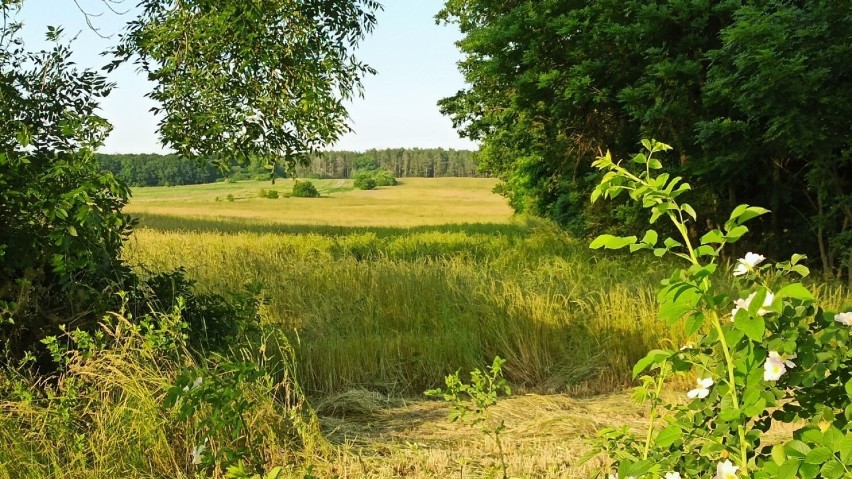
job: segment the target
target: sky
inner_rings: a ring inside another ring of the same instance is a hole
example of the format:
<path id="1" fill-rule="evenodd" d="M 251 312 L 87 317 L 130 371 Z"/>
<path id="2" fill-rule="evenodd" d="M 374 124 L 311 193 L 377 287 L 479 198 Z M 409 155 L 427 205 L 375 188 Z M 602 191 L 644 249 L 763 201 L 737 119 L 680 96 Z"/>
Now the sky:
<path id="1" fill-rule="evenodd" d="M 436 102 L 464 88 L 464 81 L 456 66 L 461 56 L 454 44 L 461 36 L 454 26 L 435 25 L 434 16 L 444 4 L 441 0 L 383 0 L 384 10 L 379 12 L 377 28 L 363 43 L 356 55 L 379 72 L 364 79 L 365 97 L 353 99 L 348 106 L 354 131 L 327 149 L 363 151 L 372 148 L 402 147 L 476 149 L 477 144 L 459 137 L 452 127 L 450 119 L 440 114 Z M 77 0 L 81 8 L 94 16 L 88 17 L 98 33 L 86 25 L 86 17 L 72 0 L 26 0 L 18 18 L 24 23 L 23 36 L 28 49 L 35 50 L 45 47 L 44 34 L 48 25 L 63 26 L 66 39 L 76 38 L 72 44 L 74 59 L 81 67 L 101 68 L 109 60 L 99 54 L 116 42 L 116 38 L 125 23 L 134 17 L 132 12 L 137 0 L 127 0 L 112 7 L 123 15 L 111 12 L 102 0 Z M 107 77 L 118 86 L 102 103 L 102 113 L 115 127 L 101 151 L 108 153 L 165 153 L 156 133 L 157 118 L 148 110 L 155 104 L 144 96 L 152 87 L 131 65 L 124 65 Z"/>

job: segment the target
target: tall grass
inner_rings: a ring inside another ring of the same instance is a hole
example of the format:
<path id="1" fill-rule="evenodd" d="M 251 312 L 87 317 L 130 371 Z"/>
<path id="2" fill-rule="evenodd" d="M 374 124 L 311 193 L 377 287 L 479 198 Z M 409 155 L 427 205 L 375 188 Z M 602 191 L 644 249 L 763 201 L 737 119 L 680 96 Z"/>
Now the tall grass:
<path id="1" fill-rule="evenodd" d="M 408 396 L 440 384 L 443 376 L 457 369 L 472 370 L 499 354 L 509 360 L 504 371 L 514 384 L 545 391 L 582 390 L 592 392 L 608 391 L 626 385 L 628 365 L 662 341 L 675 340 L 655 318 L 653 287 L 659 264 L 633 261 L 627 270 L 617 257 L 589 253 L 585 243 L 571 238 L 546 222 L 523 219 L 508 225 L 449 225 L 430 227 L 344 231 L 324 228 L 288 233 L 245 232 L 252 224 L 242 224 L 243 233 L 210 232 L 209 221 L 184 220 L 180 232 L 139 228 L 126 253 L 130 261 L 156 270 L 184 267 L 202 289 L 219 293 L 238 290 L 248 283 L 262 286 L 269 299 L 270 321 L 292 332 L 300 377 L 308 392 L 323 394 L 359 387 Z"/>
<path id="2" fill-rule="evenodd" d="M 166 348 L 154 345 L 156 339 L 120 315 L 112 326 L 105 326 L 109 340 L 106 347 L 72 349 L 65 354 L 67 363 L 56 376 L 36 380 L 20 370 L 4 367 L 0 378 L 0 478 L 93 478 L 144 477 L 157 478 L 221 477 L 229 461 L 223 456 L 201 464 L 194 463 L 193 451 L 202 444 L 212 458 L 237 445 L 249 445 L 252 467 L 265 468 L 294 462 L 294 458 L 321 452 L 327 447 L 319 432 L 315 418 L 304 409 L 298 386 L 289 371 L 290 357 L 286 344 L 277 340 L 275 334 L 264 334 L 235 348 L 232 360 L 222 357 L 199 358 L 179 343 Z M 216 395 L 195 397 L 193 414 L 181 414 L 181 407 L 189 400 L 174 395 L 190 394 L 180 387 L 180 377 L 188 372 L 211 383 L 228 376 L 227 363 L 235 359 L 250 361 L 261 373 L 256 381 L 234 381 L 232 385 L 247 406 L 229 417 L 227 413 L 235 404 L 215 401 Z"/>

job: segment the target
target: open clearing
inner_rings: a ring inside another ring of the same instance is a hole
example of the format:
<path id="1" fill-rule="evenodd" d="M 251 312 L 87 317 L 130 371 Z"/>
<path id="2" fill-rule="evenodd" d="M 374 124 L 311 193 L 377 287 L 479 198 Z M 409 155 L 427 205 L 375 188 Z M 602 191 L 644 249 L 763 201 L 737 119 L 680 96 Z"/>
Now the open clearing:
<path id="1" fill-rule="evenodd" d="M 498 181 L 491 179 L 463 178 L 404 178 L 396 187 L 382 187 L 367 191 L 353 189 L 352 180 L 312 180 L 322 196 L 318 198 L 288 198 L 294 181 L 279 179 L 276 183 L 251 181 L 190 186 L 142 188 L 134 189 L 132 201 L 125 211 L 138 216 L 159 215 L 223 220 L 237 219 L 256 224 L 318 225 L 376 227 L 403 227 L 460 223 L 509 223 L 513 213 L 503 197 L 490 193 Z M 260 198 L 260 189 L 278 191 L 281 197 L 277 199 Z M 228 201 L 228 195 L 232 195 L 235 201 Z"/>

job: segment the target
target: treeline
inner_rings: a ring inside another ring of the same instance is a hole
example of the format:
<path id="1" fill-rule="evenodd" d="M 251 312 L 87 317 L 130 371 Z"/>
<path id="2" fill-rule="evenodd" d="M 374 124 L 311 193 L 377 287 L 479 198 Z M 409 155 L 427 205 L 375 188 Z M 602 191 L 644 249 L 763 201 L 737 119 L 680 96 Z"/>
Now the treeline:
<path id="1" fill-rule="evenodd" d="M 298 176 L 328 178 L 351 178 L 356 171 L 374 163 L 377 168 L 389 171 L 396 177 L 477 177 L 488 176 L 478 170 L 475 151 L 434 148 L 421 149 L 417 148 L 394 148 L 392 149 L 370 149 L 363 153 L 347 151 L 333 151 L 313 156 L 306 165 L 297 167 Z"/>
<path id="2" fill-rule="evenodd" d="M 389 171 L 396 177 L 477 177 L 486 175 L 479 172 L 474 152 L 468 150 L 404 148 L 389 149 L 372 149 L 365 152 L 331 151 L 311 156 L 303 164 L 296 167 L 296 175 L 300 177 L 352 179 L 357 171 L 364 169 L 381 169 Z M 273 169 L 263 161 L 257 161 L 247 164 L 233 164 L 227 172 L 222 172 L 210 164 L 200 166 L 197 162 L 172 154 L 98 154 L 97 159 L 100 169 L 111 172 L 130 186 L 170 186 L 209 183 L 226 179 L 240 180 L 255 179 L 270 179 L 272 170 L 277 177 L 287 177 L 287 172 L 279 164 Z"/>
<path id="3" fill-rule="evenodd" d="M 200 165 L 196 162 L 173 154 L 162 155 L 156 154 L 97 154 L 96 158 L 101 170 L 109 171 L 130 186 L 136 187 L 143 186 L 169 186 L 198 184 L 215 182 L 224 176 L 212 165 Z"/>

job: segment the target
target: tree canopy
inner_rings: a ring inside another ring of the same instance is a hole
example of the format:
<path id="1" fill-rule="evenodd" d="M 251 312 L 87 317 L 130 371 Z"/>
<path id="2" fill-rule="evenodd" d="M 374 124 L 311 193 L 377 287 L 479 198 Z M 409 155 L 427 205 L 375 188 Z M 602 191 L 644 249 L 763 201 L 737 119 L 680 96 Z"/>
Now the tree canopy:
<path id="1" fill-rule="evenodd" d="M 142 0 L 140 17 L 132 19 L 113 50 L 110 70 L 125 62 L 133 62 L 157 84 L 151 95 L 163 117 L 158 129 L 163 143 L 188 158 L 213 157 L 223 160 L 261 158 L 291 166 L 347 130 L 344 100 L 360 92 L 362 76 L 373 71 L 352 54 L 361 39 L 373 29 L 378 2 L 370 0 Z M 61 28 L 51 26 L 46 33 L 53 47 L 43 52 L 28 52 L 22 43 L 17 12 L 27 4 L 22 0 L 0 0 L 0 265 L 0 344 L 13 356 L 70 322 L 77 327 L 90 326 L 119 299 L 113 292 L 123 291 L 134 278 L 119 258 L 123 239 L 131 222 L 120 213 L 130 194 L 124 183 L 99 168 L 95 155 L 112 126 L 97 114 L 99 102 L 114 86 L 95 70 L 78 68 L 72 60 L 72 47 L 64 42 Z"/>
<path id="2" fill-rule="evenodd" d="M 743 202 L 768 206 L 774 213 L 763 225 L 767 251 L 778 256 L 799 249 L 821 258 L 827 271 L 852 261 L 849 233 L 852 223 L 849 140 L 852 136 L 852 9 L 846 1 L 748 1 L 542 0 L 534 2 L 510 0 L 448 0 L 437 19 L 459 25 L 463 37 L 457 44 L 465 56 L 458 66 L 470 86 L 438 103 L 464 137 L 482 141 L 482 166 L 504 180 L 503 191 L 516 209 L 550 217 L 584 234 L 596 231 L 604 222 L 629 222 L 636 212 L 622 207 L 615 212 L 591 208 L 587 198 L 595 177 L 589 166 L 600 150 L 610 149 L 617 158 L 639 151 L 638 138 L 652 136 L 672 144 L 676 151 L 667 159 L 678 172 L 699 184 L 710 225 L 725 220 L 717 216 Z"/>

